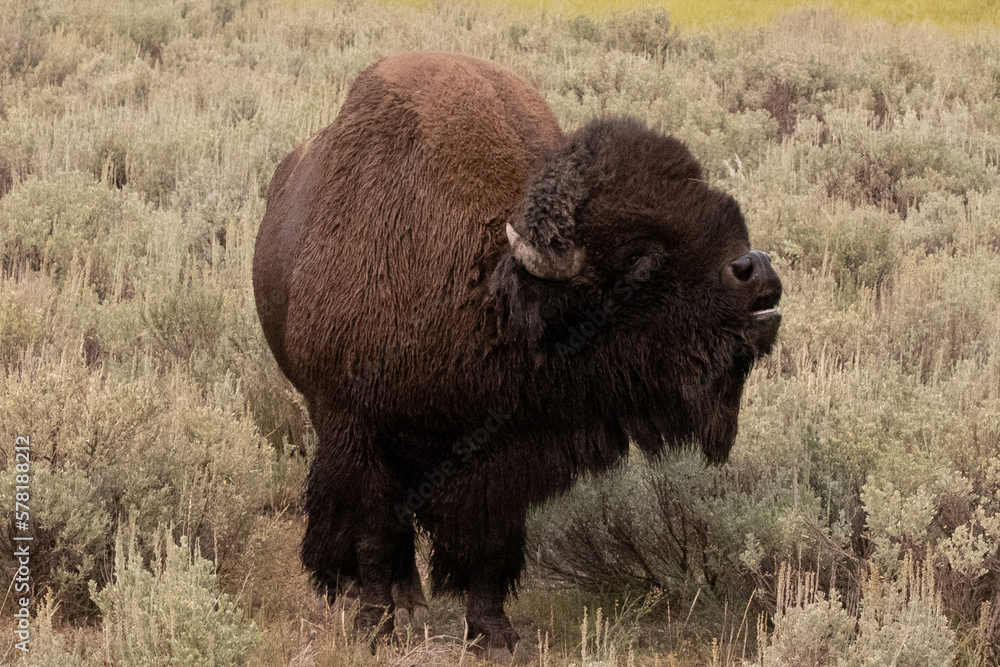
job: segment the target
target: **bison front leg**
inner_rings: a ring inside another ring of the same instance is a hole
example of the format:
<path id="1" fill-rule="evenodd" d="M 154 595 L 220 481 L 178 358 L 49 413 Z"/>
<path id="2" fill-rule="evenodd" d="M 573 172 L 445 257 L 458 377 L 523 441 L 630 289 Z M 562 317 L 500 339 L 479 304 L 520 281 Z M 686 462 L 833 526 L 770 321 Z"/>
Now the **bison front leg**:
<path id="1" fill-rule="evenodd" d="M 517 484 L 504 484 L 496 479 L 488 469 L 455 479 L 430 501 L 423 512 L 418 512 L 418 518 L 431 532 L 434 544 L 431 560 L 432 581 L 435 590 L 467 594 L 466 620 L 469 640 L 485 651 L 487 657 L 494 660 L 511 656 L 506 651 L 514 652 L 520 638 L 504 612 L 504 604 L 507 594 L 515 590 L 524 562 L 526 500 L 519 491 Z"/>
<path id="2" fill-rule="evenodd" d="M 504 602 L 509 591 L 513 589 L 523 561 L 523 536 L 496 550 L 469 550 L 463 546 L 449 545 L 436 537 L 431 559 L 432 575 L 435 590 L 467 594 L 466 622 L 468 639 L 486 653 L 486 658 L 502 663 L 505 651 L 514 652 L 520 638 L 504 612 Z"/>
<path id="3" fill-rule="evenodd" d="M 509 589 L 520 570 L 523 560 L 519 552 L 523 550 L 523 536 L 519 542 L 508 546 L 518 549 L 519 553 L 515 555 L 507 549 L 500 553 L 483 556 L 483 560 L 471 575 L 468 592 L 466 619 L 469 640 L 479 640 L 479 644 L 486 652 L 488 658 L 495 660 L 502 655 L 503 649 L 515 653 L 519 637 L 505 613 L 503 606 Z"/>

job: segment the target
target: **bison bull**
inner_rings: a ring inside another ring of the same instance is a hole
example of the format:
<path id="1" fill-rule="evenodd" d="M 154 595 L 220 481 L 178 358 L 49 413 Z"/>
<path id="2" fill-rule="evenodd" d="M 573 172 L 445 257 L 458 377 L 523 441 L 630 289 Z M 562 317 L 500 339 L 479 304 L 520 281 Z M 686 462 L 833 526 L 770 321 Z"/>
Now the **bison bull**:
<path id="1" fill-rule="evenodd" d="M 418 524 L 432 537 L 431 576 L 433 590 L 466 594 L 469 637 L 482 635 L 485 646 L 513 648 L 518 637 L 504 613 L 505 596 L 514 590 L 524 564 L 525 520 L 528 507 L 565 490 L 583 473 L 604 471 L 623 458 L 633 441 L 645 454 L 696 441 L 710 462 L 725 462 L 735 439 L 742 387 L 755 360 L 769 352 L 777 335 L 781 284 L 764 253 L 750 249 L 747 228 L 736 201 L 705 183 L 700 167 L 682 143 L 626 118 L 594 120 L 565 136 L 541 96 L 525 82 L 487 62 L 456 55 L 426 54 L 385 58 L 358 74 L 335 121 L 300 145 L 280 163 L 271 183 L 254 255 L 253 286 L 261 325 L 281 369 L 305 397 L 319 443 L 307 482 L 303 562 L 328 595 L 360 585 L 359 629 L 391 628 L 391 610 L 426 605 L 415 566 L 414 531 Z"/>

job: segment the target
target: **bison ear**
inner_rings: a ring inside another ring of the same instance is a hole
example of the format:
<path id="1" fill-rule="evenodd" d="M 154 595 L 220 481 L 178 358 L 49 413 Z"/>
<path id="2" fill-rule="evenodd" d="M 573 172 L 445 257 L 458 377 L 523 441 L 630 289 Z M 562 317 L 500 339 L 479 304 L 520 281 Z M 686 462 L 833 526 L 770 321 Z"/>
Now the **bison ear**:
<path id="1" fill-rule="evenodd" d="M 519 208 L 512 222 L 507 224 L 506 231 L 513 254 L 529 273 L 539 278 L 551 280 L 567 280 L 577 275 L 584 265 L 585 249 L 576 245 L 576 212 L 586 197 L 586 188 L 580 166 L 582 162 L 582 147 L 571 147 L 553 155 L 538 173 L 528 183 Z"/>

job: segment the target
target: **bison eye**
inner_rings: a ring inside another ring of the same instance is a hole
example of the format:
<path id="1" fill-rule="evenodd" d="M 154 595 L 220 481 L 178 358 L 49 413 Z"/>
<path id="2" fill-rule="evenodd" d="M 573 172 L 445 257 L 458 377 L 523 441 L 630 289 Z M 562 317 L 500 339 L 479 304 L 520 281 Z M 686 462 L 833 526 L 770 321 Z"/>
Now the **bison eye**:
<path id="1" fill-rule="evenodd" d="M 645 280 L 660 267 L 667 254 L 662 246 L 655 242 L 647 242 L 643 243 L 633 243 L 631 248 L 623 248 L 619 255 L 622 271 L 631 278 Z"/>
<path id="2" fill-rule="evenodd" d="M 662 257 L 656 253 L 643 254 L 638 252 L 627 273 L 628 278 L 638 282 L 644 282 L 650 279 L 653 274 L 660 268 L 662 261 Z"/>

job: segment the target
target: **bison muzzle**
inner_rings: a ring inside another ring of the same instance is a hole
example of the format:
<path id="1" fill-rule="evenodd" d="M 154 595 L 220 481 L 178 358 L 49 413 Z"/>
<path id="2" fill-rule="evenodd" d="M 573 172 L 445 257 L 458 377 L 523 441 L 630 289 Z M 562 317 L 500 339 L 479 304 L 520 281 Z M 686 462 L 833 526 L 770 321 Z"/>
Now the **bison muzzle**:
<path id="1" fill-rule="evenodd" d="M 682 143 L 627 118 L 596 119 L 565 136 L 541 96 L 523 80 L 489 63 L 458 55 L 423 54 L 385 58 L 358 74 L 334 122 L 296 148 L 280 163 L 271 183 L 254 255 L 253 286 L 261 325 L 280 368 L 304 396 L 319 440 L 306 487 L 307 526 L 301 553 L 304 564 L 327 595 L 360 587 L 359 630 L 392 629 L 392 611 L 426 605 L 415 564 L 414 531 L 420 526 L 431 538 L 430 572 L 433 591 L 466 594 L 468 632 L 484 646 L 513 649 L 518 638 L 502 608 L 523 567 L 527 508 L 564 491 L 582 474 L 604 471 L 622 460 L 632 443 L 651 457 L 666 448 L 698 443 L 711 462 L 725 462 L 735 439 L 741 392 L 755 360 L 770 352 L 778 331 L 781 284 L 765 253 L 750 249 L 746 224 L 734 198 L 706 184 L 699 165 Z"/>

